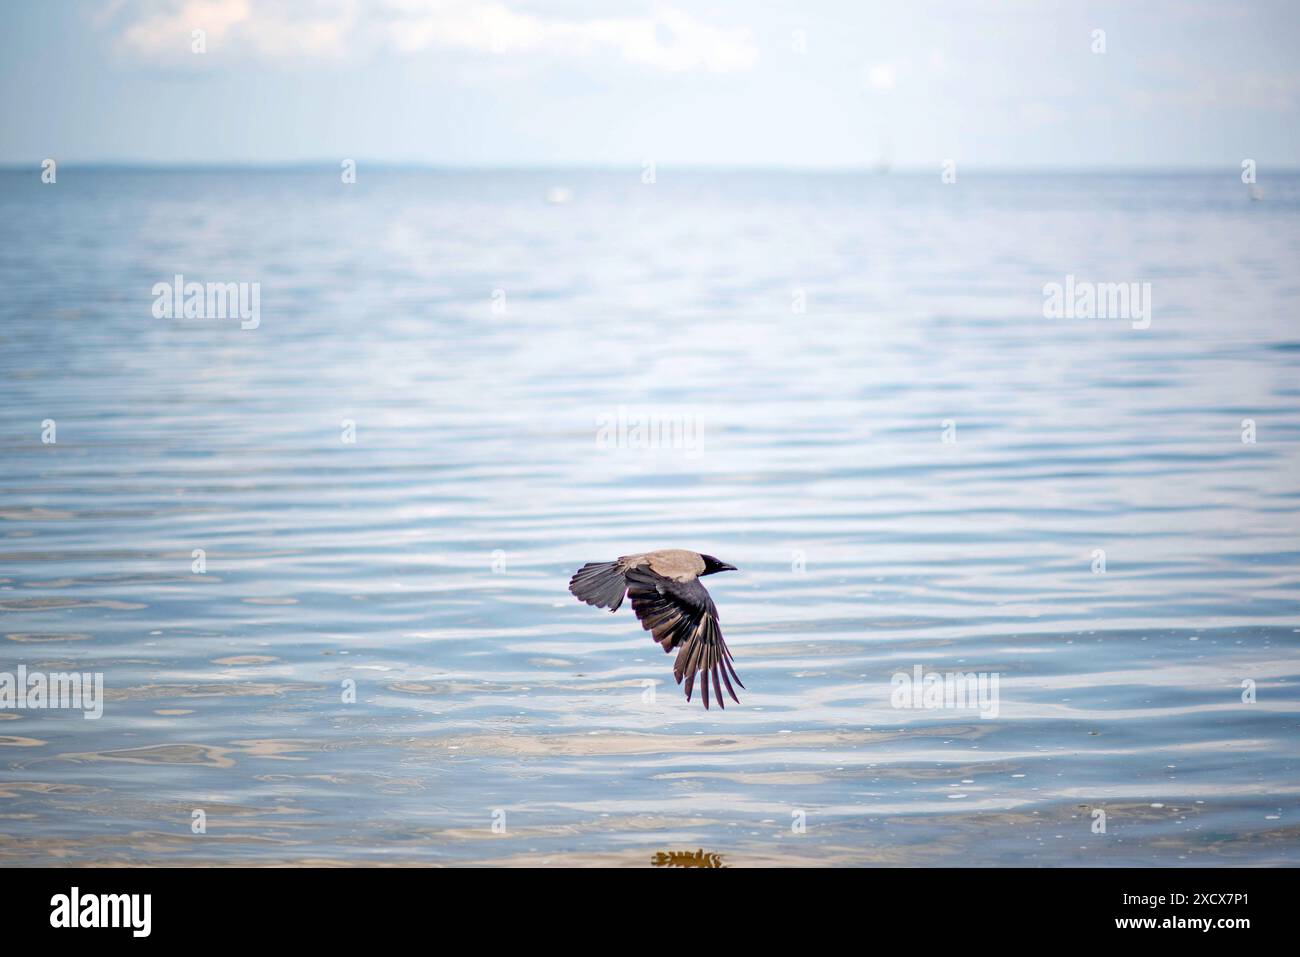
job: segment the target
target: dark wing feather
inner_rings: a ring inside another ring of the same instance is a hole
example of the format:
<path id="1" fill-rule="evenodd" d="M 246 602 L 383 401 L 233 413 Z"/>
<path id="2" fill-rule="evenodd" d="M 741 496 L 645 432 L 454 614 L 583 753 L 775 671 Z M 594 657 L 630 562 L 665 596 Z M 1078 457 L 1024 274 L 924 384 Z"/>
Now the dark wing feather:
<path id="1" fill-rule="evenodd" d="M 733 668 L 731 655 L 722 636 L 716 608 L 706 589 L 697 579 L 681 582 L 659 576 L 645 568 L 633 568 L 626 573 L 628 593 L 634 613 L 665 651 L 679 650 L 674 665 L 674 675 L 679 684 L 683 683 L 687 701 L 691 699 L 697 673 L 701 674 L 702 701 L 707 710 L 710 700 L 710 680 L 718 705 L 723 708 L 722 682 L 734 701 L 740 703 L 731 683 L 744 687 Z"/>
<path id="2" fill-rule="evenodd" d="M 578 599 L 596 607 L 608 607 L 613 613 L 621 605 L 627 585 L 621 564 L 617 561 L 612 562 L 588 563 L 578 570 L 570 580 L 569 589 Z"/>

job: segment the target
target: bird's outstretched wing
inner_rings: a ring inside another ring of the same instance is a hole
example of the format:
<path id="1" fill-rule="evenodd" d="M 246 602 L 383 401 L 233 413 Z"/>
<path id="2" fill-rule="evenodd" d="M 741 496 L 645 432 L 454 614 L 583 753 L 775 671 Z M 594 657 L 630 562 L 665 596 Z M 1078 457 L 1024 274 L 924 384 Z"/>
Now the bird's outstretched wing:
<path id="1" fill-rule="evenodd" d="M 614 613 L 621 604 L 628 585 L 620 562 L 588 563 L 578 570 L 570 580 L 569 589 L 578 599 L 596 607 L 607 607 Z"/>
<path id="2" fill-rule="evenodd" d="M 696 674 L 703 671 L 701 683 L 704 708 L 709 708 L 711 680 L 719 706 L 725 708 L 722 693 L 723 683 L 733 700 L 740 703 L 731 683 L 744 687 L 731 664 L 732 658 L 721 633 L 716 607 L 704 586 L 696 579 L 680 582 L 657 575 L 645 568 L 634 568 L 627 571 L 628 593 L 634 612 L 644 627 L 667 652 L 678 648 L 673 674 L 680 685 L 685 678 L 684 691 L 690 701 Z"/>

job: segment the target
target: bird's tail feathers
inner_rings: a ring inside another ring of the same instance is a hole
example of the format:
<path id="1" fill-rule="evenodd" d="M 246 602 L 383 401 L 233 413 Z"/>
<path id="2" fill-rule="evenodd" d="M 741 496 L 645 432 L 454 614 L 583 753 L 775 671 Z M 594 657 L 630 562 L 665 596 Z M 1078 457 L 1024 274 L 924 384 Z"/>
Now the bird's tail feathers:
<path id="1" fill-rule="evenodd" d="M 613 612 L 621 605 L 628 586 L 622 567 L 616 560 L 612 562 L 588 563 L 576 572 L 570 581 L 569 590 L 580 600 L 597 607 L 607 607 Z"/>

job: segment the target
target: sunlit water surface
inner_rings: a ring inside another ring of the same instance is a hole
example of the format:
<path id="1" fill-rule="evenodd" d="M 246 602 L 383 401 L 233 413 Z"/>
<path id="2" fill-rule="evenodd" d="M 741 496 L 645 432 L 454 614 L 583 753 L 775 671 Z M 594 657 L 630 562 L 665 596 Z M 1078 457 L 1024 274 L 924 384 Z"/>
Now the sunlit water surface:
<path id="1" fill-rule="evenodd" d="M 1300 179 L 1263 176 L 1254 201 L 1231 169 L 1221 176 L 915 176 L 673 173 L 456 173 L 362 169 L 354 186 L 329 169 L 223 172 L 66 170 L 49 186 L 33 170 L 0 174 L 0 669 L 103 672 L 107 699 L 99 721 L 65 711 L 0 711 L 0 863 L 660 864 L 698 853 L 720 864 L 1300 864 L 1300 277 Z M 572 600 L 565 584 L 579 564 L 656 546 L 696 547 L 741 567 L 708 580 L 746 690 L 725 712 L 685 703 L 662 654 L 624 606 L 615 617 Z M 189 281 L 260 282 L 260 325 L 154 318 L 152 287 L 180 273 Z M 1066 279 L 1152 284 L 1150 328 L 1122 319 L 1044 319 L 1043 286 Z M 999 675 L 999 712 L 892 707 L 891 676 L 915 668 Z M 600 434 L 619 408 L 686 427 L 675 447 L 642 448 L 639 432 Z"/>

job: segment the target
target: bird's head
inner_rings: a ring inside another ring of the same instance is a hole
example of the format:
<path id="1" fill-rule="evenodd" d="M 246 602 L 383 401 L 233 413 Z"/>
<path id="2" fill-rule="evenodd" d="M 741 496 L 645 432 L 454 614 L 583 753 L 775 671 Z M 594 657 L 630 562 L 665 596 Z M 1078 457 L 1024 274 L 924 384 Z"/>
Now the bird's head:
<path id="1" fill-rule="evenodd" d="M 705 565 L 705 568 L 701 575 L 707 575 L 725 571 L 732 571 L 737 570 L 735 566 L 725 563 L 710 555 L 701 555 Z"/>

